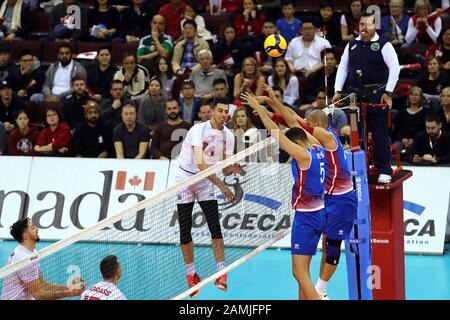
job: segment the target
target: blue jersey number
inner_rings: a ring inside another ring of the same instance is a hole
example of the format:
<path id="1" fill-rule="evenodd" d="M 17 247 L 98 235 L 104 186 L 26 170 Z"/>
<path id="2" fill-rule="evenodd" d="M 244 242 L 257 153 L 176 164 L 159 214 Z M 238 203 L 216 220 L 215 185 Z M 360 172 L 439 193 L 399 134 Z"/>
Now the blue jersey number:
<path id="1" fill-rule="evenodd" d="M 325 178 L 325 164 L 324 162 L 320 162 L 320 180 L 323 185 Z"/>

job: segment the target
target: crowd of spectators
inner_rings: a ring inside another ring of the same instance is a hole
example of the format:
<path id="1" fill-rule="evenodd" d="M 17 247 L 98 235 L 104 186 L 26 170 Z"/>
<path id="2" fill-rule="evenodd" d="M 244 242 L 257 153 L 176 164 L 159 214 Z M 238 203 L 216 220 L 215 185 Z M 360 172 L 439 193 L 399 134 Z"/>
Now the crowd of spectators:
<path id="1" fill-rule="evenodd" d="M 450 21 L 448 14 L 449 1 L 415 0 L 369 1 L 365 0 L 339 1 L 345 7 L 336 9 L 336 1 L 317 2 L 317 10 L 298 11 L 298 2 L 287 0 L 222 0 L 221 8 L 210 8 L 208 1 L 169 0 L 152 2 L 148 0 L 58 0 L 5 0 L 0 2 L 0 155 L 7 155 L 155 159 L 170 159 L 177 156 L 180 144 L 188 129 L 198 121 L 208 121 L 211 115 L 211 104 L 220 101 L 230 106 L 228 126 L 236 132 L 237 145 L 260 140 L 262 126 L 259 120 L 239 99 L 243 92 L 249 91 L 258 96 L 264 96 L 262 84 L 270 84 L 279 100 L 302 116 L 307 116 L 311 110 L 324 108 L 334 93 L 334 85 L 340 54 L 345 44 L 358 36 L 359 20 L 362 10 L 371 4 L 383 4 L 383 16 L 377 33 L 393 44 L 402 63 L 420 62 L 422 70 L 401 74 L 394 100 L 391 143 L 400 150 L 403 160 L 418 164 L 450 163 Z M 13 54 L 12 49 L 16 43 L 29 40 L 41 42 L 44 47 L 49 43 L 57 43 L 57 51 L 50 61 L 40 61 L 31 49 L 25 48 Z M 277 32 L 284 36 L 289 44 L 285 56 L 276 59 L 268 56 L 263 49 L 264 38 Z M 348 120 L 345 112 L 336 109 L 329 123 L 346 139 L 348 135 Z M 34 35 L 37 21 L 31 18 L 37 12 L 48 12 L 48 32 L 44 35 Z M 75 49 L 78 42 L 95 43 L 96 60 L 83 59 Z M 122 53 L 120 63 L 114 62 L 112 49 L 117 43 L 134 49 Z M 206 19 L 213 17 L 225 18 L 220 28 L 211 28 Z M 72 5 L 79 6 L 79 21 L 67 9 Z"/>

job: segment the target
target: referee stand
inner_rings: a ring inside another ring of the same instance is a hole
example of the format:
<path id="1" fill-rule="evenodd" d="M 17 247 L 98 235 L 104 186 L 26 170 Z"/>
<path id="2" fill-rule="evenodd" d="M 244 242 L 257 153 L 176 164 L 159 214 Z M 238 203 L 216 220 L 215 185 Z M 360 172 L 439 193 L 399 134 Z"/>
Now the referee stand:
<path id="1" fill-rule="evenodd" d="M 358 211 L 354 226 L 349 239 L 345 244 L 349 291 L 349 299 L 354 300 L 405 300 L 404 247 L 403 198 L 403 182 L 413 175 L 411 171 L 403 170 L 400 164 L 398 151 L 394 149 L 396 160 L 396 167 L 393 171 L 392 180 L 387 184 L 378 184 L 376 171 L 372 163 L 372 148 L 367 148 L 366 107 L 385 107 L 385 106 L 366 103 L 357 103 L 356 93 L 350 103 L 351 151 L 346 151 L 347 161 L 352 173 L 358 200 Z M 361 128 L 362 134 L 360 139 L 357 127 Z M 364 150 L 360 147 L 361 143 L 365 147 Z"/>

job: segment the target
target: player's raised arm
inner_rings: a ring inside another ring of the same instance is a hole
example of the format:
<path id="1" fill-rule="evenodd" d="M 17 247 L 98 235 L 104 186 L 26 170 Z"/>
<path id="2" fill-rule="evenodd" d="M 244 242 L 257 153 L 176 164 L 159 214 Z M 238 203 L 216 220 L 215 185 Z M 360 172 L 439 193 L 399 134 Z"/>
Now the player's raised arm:
<path id="1" fill-rule="evenodd" d="M 247 102 L 249 106 L 255 110 L 258 114 L 265 127 L 280 144 L 286 152 L 299 162 L 300 165 L 302 166 L 310 163 L 310 155 L 305 148 L 302 147 L 288 139 L 279 129 L 277 125 L 273 121 L 267 114 L 262 106 L 258 103 L 256 99 L 249 94 L 245 92 L 242 96 L 245 102 Z"/>

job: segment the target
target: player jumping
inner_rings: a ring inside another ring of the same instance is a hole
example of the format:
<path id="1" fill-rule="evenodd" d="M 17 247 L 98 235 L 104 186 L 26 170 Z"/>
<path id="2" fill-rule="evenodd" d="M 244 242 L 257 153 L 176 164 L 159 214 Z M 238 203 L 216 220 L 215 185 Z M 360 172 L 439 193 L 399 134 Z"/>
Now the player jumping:
<path id="1" fill-rule="evenodd" d="M 325 179 L 324 152 L 321 147 L 311 145 L 305 132 L 299 128 L 291 128 L 285 133 L 274 134 L 273 130 L 279 130 L 277 126 L 270 118 L 263 107 L 249 93 L 244 93 L 242 97 L 258 114 L 265 127 L 293 159 L 291 163 L 295 183 L 292 192 L 292 203 L 295 213 L 291 234 L 291 246 L 293 274 L 299 285 L 299 299 L 317 300 L 321 298 L 318 294 L 310 277 L 310 266 L 311 258 L 315 255 L 320 237 L 325 223 L 324 202 L 324 191 L 323 180 Z"/>
<path id="2" fill-rule="evenodd" d="M 218 271 L 223 270 L 225 257 L 224 250 L 224 244 L 219 221 L 218 205 L 215 195 L 214 185 L 218 187 L 227 201 L 234 202 L 235 196 L 220 178 L 214 174 L 181 191 L 178 195 L 178 202 L 177 206 L 179 219 L 181 248 L 187 271 L 187 279 L 189 287 L 193 287 L 202 280 L 195 271 L 194 264 L 194 246 L 191 235 L 192 223 L 192 212 L 196 199 L 204 213 L 211 236 L 213 249 Z M 229 104 L 216 101 L 213 105 L 213 111 L 211 120 L 194 125 L 188 132 L 182 146 L 178 161 L 178 168 L 175 178 L 176 183 L 182 182 L 221 160 L 233 155 L 234 149 L 234 136 L 224 125 L 228 117 Z M 216 288 L 227 291 L 227 275 L 225 274 L 215 281 Z M 223 174 L 227 176 L 241 171 L 241 167 L 237 164 L 222 169 Z M 189 295 L 193 298 L 199 294 L 198 290 Z"/>

